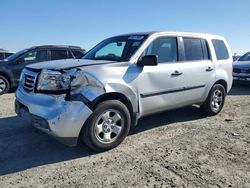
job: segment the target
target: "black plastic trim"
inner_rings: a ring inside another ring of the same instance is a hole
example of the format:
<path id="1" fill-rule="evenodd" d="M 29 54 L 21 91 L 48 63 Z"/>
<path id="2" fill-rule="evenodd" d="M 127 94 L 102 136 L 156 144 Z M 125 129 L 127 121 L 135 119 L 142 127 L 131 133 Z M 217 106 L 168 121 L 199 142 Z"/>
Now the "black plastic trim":
<path id="1" fill-rule="evenodd" d="M 140 94 L 141 98 L 151 97 L 154 96 L 166 94 L 178 92 L 189 90 L 201 88 L 205 87 L 205 85 L 198 85 L 198 86 L 182 87 L 183 88 L 172 89 L 161 91 L 154 92 L 144 93 Z"/>

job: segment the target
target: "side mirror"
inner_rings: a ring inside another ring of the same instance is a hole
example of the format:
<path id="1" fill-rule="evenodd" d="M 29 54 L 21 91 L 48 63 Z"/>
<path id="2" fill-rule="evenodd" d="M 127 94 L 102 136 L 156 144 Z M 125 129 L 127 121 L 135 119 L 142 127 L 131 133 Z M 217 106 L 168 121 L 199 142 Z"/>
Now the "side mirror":
<path id="1" fill-rule="evenodd" d="M 145 55 L 145 57 L 144 55 L 138 63 L 138 65 L 143 67 L 144 66 L 157 66 L 158 64 L 158 57 L 155 55 Z"/>

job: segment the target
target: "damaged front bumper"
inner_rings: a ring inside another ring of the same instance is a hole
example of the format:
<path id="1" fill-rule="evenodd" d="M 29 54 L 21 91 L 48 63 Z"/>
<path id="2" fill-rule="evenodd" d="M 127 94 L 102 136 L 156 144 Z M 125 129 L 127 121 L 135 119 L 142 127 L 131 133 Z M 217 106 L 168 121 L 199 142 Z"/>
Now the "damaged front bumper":
<path id="1" fill-rule="evenodd" d="M 35 127 L 55 137 L 60 141 L 67 145 L 72 146 L 77 145 L 78 138 L 83 125 L 88 118 L 93 112 L 82 102 L 78 101 L 65 101 L 65 95 L 49 95 L 34 93 L 29 93 L 25 92 L 21 87 L 16 92 L 15 110 L 17 114 L 25 119 L 29 122 Z"/>

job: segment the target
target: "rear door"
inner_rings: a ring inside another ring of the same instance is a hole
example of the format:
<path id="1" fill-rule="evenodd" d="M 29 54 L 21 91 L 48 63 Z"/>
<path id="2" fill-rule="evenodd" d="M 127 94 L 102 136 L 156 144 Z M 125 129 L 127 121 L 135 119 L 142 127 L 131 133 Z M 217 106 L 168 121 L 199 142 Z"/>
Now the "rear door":
<path id="1" fill-rule="evenodd" d="M 205 100 L 207 92 L 211 87 L 215 80 L 215 69 L 214 71 L 215 66 L 212 60 L 209 46 L 207 40 L 200 38 L 182 37 L 182 46 L 183 58 L 180 62 L 183 72 L 183 82 L 185 89 L 183 93 L 183 98 L 181 99 L 184 105 L 195 103 L 203 102 Z"/>

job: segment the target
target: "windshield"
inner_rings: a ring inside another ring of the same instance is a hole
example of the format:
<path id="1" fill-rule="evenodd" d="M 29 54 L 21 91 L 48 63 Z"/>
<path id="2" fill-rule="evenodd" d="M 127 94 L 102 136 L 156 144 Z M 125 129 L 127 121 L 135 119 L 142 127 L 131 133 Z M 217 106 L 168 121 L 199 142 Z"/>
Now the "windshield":
<path id="1" fill-rule="evenodd" d="M 239 61 L 250 61 L 250 52 L 247 53 L 241 57 L 240 56 Z"/>
<path id="2" fill-rule="evenodd" d="M 23 50 L 22 50 L 4 59 L 6 61 L 12 61 L 19 57 L 21 55 L 27 52 L 29 50 L 27 49 Z"/>
<path id="3" fill-rule="evenodd" d="M 122 36 L 114 37 L 107 39 L 103 41 L 89 51 L 83 58 L 84 59 L 99 60 L 122 61 L 128 61 L 131 57 L 141 45 L 144 42 L 148 35 L 125 35 L 127 36 Z"/>

